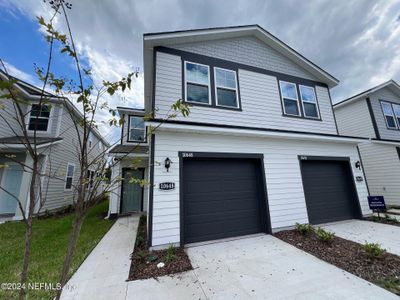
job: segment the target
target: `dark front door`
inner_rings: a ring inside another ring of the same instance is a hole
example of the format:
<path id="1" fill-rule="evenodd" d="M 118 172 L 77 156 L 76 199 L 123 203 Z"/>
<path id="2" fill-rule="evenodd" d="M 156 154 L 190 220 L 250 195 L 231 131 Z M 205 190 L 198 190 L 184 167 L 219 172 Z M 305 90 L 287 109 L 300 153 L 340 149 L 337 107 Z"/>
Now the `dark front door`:
<path id="1" fill-rule="evenodd" d="M 304 190 L 309 220 L 311 224 L 318 224 L 356 218 L 360 217 L 359 205 L 349 161 L 310 160 L 301 161 L 302 167 L 302 173 Z"/>
<path id="2" fill-rule="evenodd" d="M 123 169 L 122 195 L 121 213 L 126 213 L 138 211 L 143 211 L 143 189 L 140 184 L 133 181 L 136 179 L 144 179 L 144 169 Z"/>
<path id="3" fill-rule="evenodd" d="M 183 174 L 182 178 L 184 215 L 183 217 L 184 243 L 190 243 L 256 233 L 265 231 L 265 220 L 267 216 L 265 205 L 265 196 L 261 173 L 260 160 L 242 159 L 220 159 L 196 158 L 196 159 L 183 159 Z"/>

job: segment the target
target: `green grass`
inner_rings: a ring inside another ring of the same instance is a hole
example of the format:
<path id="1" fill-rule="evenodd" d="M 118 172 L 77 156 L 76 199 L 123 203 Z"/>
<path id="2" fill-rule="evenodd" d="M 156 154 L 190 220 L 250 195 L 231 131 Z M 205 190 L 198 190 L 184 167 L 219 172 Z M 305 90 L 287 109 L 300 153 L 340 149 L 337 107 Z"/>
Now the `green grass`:
<path id="1" fill-rule="evenodd" d="M 33 234 L 31 252 L 31 260 L 28 275 L 28 282 L 37 283 L 57 283 L 65 254 L 69 235 L 73 219 L 73 215 L 69 214 L 61 217 L 53 217 L 45 219 L 35 219 L 33 225 Z M 21 272 L 24 247 L 24 226 L 23 222 L 9 222 L 0 225 L 0 283 L 19 282 L 19 272 Z M 108 207 L 108 200 L 96 206 L 91 208 L 85 220 L 83 225 L 70 272 L 70 276 L 73 274 L 90 252 L 97 244 L 112 225 L 114 221 L 104 220 L 104 215 L 107 211 Z M 28 290 L 28 299 L 50 299 L 55 295 L 55 291 L 35 290 Z M 7 298 L 14 298 L 18 295 L 18 291 L 5 291 L 0 289 L 0 299 Z"/>

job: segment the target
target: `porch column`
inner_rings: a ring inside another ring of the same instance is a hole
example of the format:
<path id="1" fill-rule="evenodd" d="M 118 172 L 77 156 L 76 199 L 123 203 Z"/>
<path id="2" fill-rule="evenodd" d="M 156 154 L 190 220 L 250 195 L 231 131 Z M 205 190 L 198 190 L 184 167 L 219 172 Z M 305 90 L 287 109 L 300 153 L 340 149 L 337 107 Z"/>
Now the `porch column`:
<path id="1" fill-rule="evenodd" d="M 22 178 L 21 183 L 19 197 L 18 197 L 25 211 L 25 215 L 27 218 L 28 214 L 29 206 L 29 201 L 30 197 L 29 192 L 32 175 L 32 171 L 33 170 L 29 169 L 33 167 L 33 161 L 30 155 L 27 152 L 26 156 L 24 164 L 25 164 L 24 171 L 22 174 Z M 17 206 L 16 213 L 14 217 L 15 220 L 19 220 L 23 219 L 21 210 L 20 209 L 18 205 Z"/>
<path id="2" fill-rule="evenodd" d="M 111 190 L 110 197 L 108 217 L 112 217 L 119 213 L 120 191 L 121 185 L 118 181 L 117 185 L 116 183 Z M 112 168 L 111 173 L 112 171 L 111 178 L 111 183 L 115 182 L 116 179 L 121 176 L 121 167 L 120 162 L 117 162 Z"/>

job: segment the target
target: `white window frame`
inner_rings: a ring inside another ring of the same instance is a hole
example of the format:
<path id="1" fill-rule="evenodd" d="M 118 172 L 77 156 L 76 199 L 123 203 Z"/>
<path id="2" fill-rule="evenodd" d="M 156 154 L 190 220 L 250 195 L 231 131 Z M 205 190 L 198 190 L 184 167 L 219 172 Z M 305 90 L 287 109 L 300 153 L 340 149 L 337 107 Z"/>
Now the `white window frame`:
<path id="1" fill-rule="evenodd" d="M 216 102 L 216 106 L 228 108 L 238 108 L 240 107 L 239 104 L 238 87 L 237 72 L 234 70 L 227 69 L 219 67 L 214 67 L 214 83 Z M 225 71 L 234 72 L 235 76 L 235 84 L 236 88 L 235 89 L 228 87 L 222 86 L 218 86 L 217 81 L 216 73 L 217 69 L 219 69 Z M 218 96 L 217 89 L 219 88 L 224 89 L 232 91 L 235 91 L 236 99 L 236 106 L 234 106 L 220 105 L 218 102 Z"/>
<path id="2" fill-rule="evenodd" d="M 393 103 L 391 103 L 387 101 L 381 100 L 381 107 L 382 111 L 385 121 L 386 125 L 388 129 L 395 130 L 399 128 L 399 125 L 396 119 L 396 118 L 392 104 Z M 389 126 L 386 116 L 390 116 L 393 117 L 395 123 L 395 127 L 393 127 Z M 385 112 L 383 106 L 384 103 L 389 105 L 390 109 L 391 109 L 392 115 L 389 115 L 385 114 Z"/>
<path id="3" fill-rule="evenodd" d="M 302 106 L 304 117 L 305 118 L 316 119 L 320 119 L 320 115 L 318 101 L 315 89 L 314 87 L 305 85 L 299 85 L 300 99 Z M 315 103 L 307 100 L 303 100 L 302 92 L 301 87 L 310 88 L 313 90 L 314 95 L 315 99 Z M 315 105 L 316 106 L 317 116 L 318 117 L 308 116 L 307 117 L 304 107 L 304 102 L 310 103 Z"/>
<path id="4" fill-rule="evenodd" d="M 283 109 L 284 115 L 290 116 L 301 117 L 302 117 L 300 103 L 299 103 L 300 101 L 298 93 L 296 84 L 291 82 L 279 80 L 279 86 L 281 98 L 281 101 Z M 283 96 L 283 93 L 281 83 L 284 83 L 294 85 L 296 93 L 297 99 L 286 97 Z M 285 106 L 284 99 L 288 99 L 290 100 L 297 101 L 297 105 L 299 114 L 290 114 L 286 112 Z"/>
<path id="5" fill-rule="evenodd" d="M 394 114 L 395 121 L 398 127 L 399 130 L 400 128 L 400 123 L 398 119 L 400 119 L 400 115 L 396 115 L 396 112 L 394 108 L 395 106 L 399 106 L 400 108 L 400 103 L 391 103 L 393 112 Z"/>
<path id="6" fill-rule="evenodd" d="M 131 118 L 140 118 L 143 120 L 143 124 L 145 123 L 144 118 L 143 116 L 130 115 L 128 116 L 129 120 L 128 133 L 127 142 L 136 143 L 146 143 L 147 138 L 146 135 L 146 127 L 144 124 L 143 133 L 143 140 L 139 140 L 131 139 L 131 124 L 132 126 Z"/>
<path id="7" fill-rule="evenodd" d="M 45 105 L 50 106 L 50 111 L 48 119 L 47 130 L 45 131 L 36 130 L 36 133 L 49 133 L 51 132 L 52 124 L 54 106 L 49 103 L 43 103 L 40 105 Z M 29 128 L 31 116 L 32 109 L 32 105 L 39 105 L 39 103 L 37 102 L 35 103 L 31 103 L 30 106 L 30 110 L 26 120 L 27 131 L 31 133 L 35 132 L 35 130 L 30 130 Z M 37 117 L 38 119 L 46 119 L 42 117 L 41 117 Z M 36 117 L 32 117 L 32 118 L 36 118 Z"/>
<path id="8" fill-rule="evenodd" d="M 66 173 L 65 177 L 65 181 L 64 190 L 67 191 L 71 191 L 73 186 L 74 177 L 75 171 L 75 166 L 76 168 L 75 164 L 68 162 L 67 165 Z M 72 177 L 68 176 L 68 172 L 69 166 L 72 166 L 73 168 Z M 67 188 L 67 178 L 72 178 L 71 183 L 71 187 L 69 188 Z"/>
<path id="9" fill-rule="evenodd" d="M 194 104 L 199 105 L 211 106 L 212 104 L 211 87 L 210 70 L 210 66 L 208 65 L 203 64 L 195 62 L 188 61 L 184 61 L 184 74 L 185 80 L 184 84 L 185 94 L 185 102 Z M 200 102 L 192 101 L 187 100 L 187 83 L 189 83 L 202 86 L 201 85 L 203 84 L 201 84 L 187 80 L 186 67 L 187 63 L 203 66 L 207 67 L 208 71 L 208 103 L 204 103 Z"/>

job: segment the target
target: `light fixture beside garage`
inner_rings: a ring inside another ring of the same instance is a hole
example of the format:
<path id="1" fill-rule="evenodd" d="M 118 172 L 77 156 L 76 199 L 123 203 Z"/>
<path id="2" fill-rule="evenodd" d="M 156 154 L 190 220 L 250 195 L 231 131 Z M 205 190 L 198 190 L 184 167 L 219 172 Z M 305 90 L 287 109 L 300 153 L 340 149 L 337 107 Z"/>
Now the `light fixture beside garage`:
<path id="1" fill-rule="evenodd" d="M 355 162 L 355 167 L 359 169 L 360 171 L 361 169 L 361 165 L 360 161 L 356 161 L 358 162 Z"/>
<path id="2" fill-rule="evenodd" d="M 167 169 L 167 172 L 169 172 L 169 169 L 171 165 L 172 161 L 167 157 L 165 160 L 164 164 L 166 169 Z"/>

